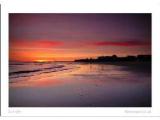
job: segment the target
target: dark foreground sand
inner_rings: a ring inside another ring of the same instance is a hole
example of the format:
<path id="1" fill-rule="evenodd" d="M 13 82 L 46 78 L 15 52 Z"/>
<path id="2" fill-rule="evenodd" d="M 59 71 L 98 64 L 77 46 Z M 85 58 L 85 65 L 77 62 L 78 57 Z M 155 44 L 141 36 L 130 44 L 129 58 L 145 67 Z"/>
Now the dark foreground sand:
<path id="1" fill-rule="evenodd" d="M 61 71 L 41 74 L 28 77 L 19 77 L 16 81 L 18 82 L 10 82 L 9 97 L 9 106 L 12 107 L 151 107 L 151 63 L 125 63 L 93 64 L 74 63 L 70 64 L 66 63 L 60 63 L 66 65 L 72 66 L 72 69 Z"/>

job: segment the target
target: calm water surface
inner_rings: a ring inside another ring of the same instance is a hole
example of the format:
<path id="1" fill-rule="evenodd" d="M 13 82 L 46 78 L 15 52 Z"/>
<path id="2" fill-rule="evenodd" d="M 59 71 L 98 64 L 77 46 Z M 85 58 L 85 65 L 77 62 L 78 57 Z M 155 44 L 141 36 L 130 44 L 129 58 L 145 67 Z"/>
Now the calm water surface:
<path id="1" fill-rule="evenodd" d="M 9 106 L 12 107 L 151 107 L 151 67 L 150 63 L 142 63 L 110 64 L 87 64 L 68 62 L 58 62 L 54 63 L 10 63 L 9 70 L 10 70 L 9 75 Z"/>

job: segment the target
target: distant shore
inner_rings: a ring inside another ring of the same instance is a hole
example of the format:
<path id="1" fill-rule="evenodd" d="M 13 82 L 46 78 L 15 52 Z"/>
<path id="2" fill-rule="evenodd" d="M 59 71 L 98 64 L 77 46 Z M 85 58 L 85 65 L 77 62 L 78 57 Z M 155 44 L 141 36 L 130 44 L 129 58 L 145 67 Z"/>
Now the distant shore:
<path id="1" fill-rule="evenodd" d="M 93 63 L 111 63 L 115 62 L 115 63 L 119 62 L 117 63 L 122 62 L 120 63 L 126 62 L 124 63 L 129 62 L 151 62 L 151 55 L 141 55 L 133 56 L 119 57 L 117 55 L 114 55 L 110 56 L 100 56 L 94 59 L 92 58 L 78 59 L 73 62 L 78 62 Z"/>

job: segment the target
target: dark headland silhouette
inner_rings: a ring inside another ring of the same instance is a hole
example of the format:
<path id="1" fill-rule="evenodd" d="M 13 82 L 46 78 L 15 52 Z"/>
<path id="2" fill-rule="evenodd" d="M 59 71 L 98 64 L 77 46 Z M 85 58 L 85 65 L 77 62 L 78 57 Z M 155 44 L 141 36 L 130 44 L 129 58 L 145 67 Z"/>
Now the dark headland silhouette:
<path id="1" fill-rule="evenodd" d="M 93 58 L 79 59 L 75 60 L 75 62 L 87 62 L 91 63 L 104 62 L 102 63 L 107 62 L 151 62 L 151 55 L 141 55 L 133 56 L 119 57 L 117 55 L 114 55 L 110 56 L 100 56 L 94 59 Z"/>

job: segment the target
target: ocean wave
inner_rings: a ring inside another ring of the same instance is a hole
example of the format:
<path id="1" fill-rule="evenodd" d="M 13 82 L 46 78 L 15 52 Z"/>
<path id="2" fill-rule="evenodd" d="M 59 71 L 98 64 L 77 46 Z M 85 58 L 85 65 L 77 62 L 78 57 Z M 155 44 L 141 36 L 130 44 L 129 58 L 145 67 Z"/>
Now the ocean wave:
<path id="1" fill-rule="evenodd" d="M 62 71 L 63 70 L 67 70 L 70 68 L 67 68 L 63 65 L 59 65 L 50 67 L 42 68 L 31 70 L 22 70 L 11 72 L 9 72 L 10 79 L 11 78 L 26 77 L 32 76 L 44 73 L 48 73 Z"/>
<path id="2" fill-rule="evenodd" d="M 63 68 L 64 66 L 65 65 L 60 65 L 58 66 L 50 67 L 38 69 L 32 70 L 23 70 L 14 72 L 10 72 L 9 75 L 19 74 L 26 73 L 30 73 L 42 71 L 47 70 L 59 68 Z"/>

